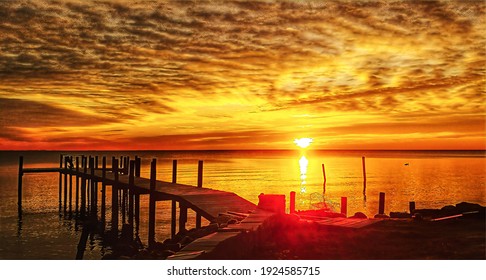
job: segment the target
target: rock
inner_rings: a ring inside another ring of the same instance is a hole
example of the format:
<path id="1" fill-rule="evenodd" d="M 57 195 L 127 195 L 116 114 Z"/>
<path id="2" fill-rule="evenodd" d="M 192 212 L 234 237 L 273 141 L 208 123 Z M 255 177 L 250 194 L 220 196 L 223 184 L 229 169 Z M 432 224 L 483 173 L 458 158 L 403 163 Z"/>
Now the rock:
<path id="1" fill-rule="evenodd" d="M 442 212 L 442 215 L 452 215 L 459 214 L 459 213 L 456 207 L 451 205 L 448 205 L 443 207 L 439 210 Z"/>
<path id="2" fill-rule="evenodd" d="M 393 218 L 411 218 L 411 214 L 406 212 L 390 212 L 390 217 Z"/>
<path id="3" fill-rule="evenodd" d="M 391 217 L 385 214 L 377 214 L 373 217 L 379 219 L 386 219 Z"/>
<path id="4" fill-rule="evenodd" d="M 238 220 L 234 219 L 230 219 L 228 222 L 228 224 L 234 224 L 238 223 Z"/>
<path id="5" fill-rule="evenodd" d="M 164 251 L 160 253 L 162 254 L 160 254 L 162 258 L 166 259 L 167 257 L 175 254 L 175 252 L 170 250 L 164 250 Z"/>
<path id="6" fill-rule="evenodd" d="M 190 243 L 195 240 L 195 239 L 189 236 L 185 236 L 184 239 L 183 237 L 179 243 L 183 245 L 186 245 Z"/>
<path id="7" fill-rule="evenodd" d="M 175 252 L 180 250 L 181 249 L 181 245 L 180 243 L 177 243 L 173 244 L 165 244 L 164 248 L 162 249 L 173 251 Z"/>
<path id="8" fill-rule="evenodd" d="M 349 218 L 362 219 L 366 219 L 368 218 L 367 215 L 361 212 L 357 212 L 352 216 Z"/>
<path id="9" fill-rule="evenodd" d="M 478 204 L 463 202 L 456 204 L 456 206 L 457 210 L 462 213 L 464 212 L 479 211 L 484 211 L 484 207 Z"/>

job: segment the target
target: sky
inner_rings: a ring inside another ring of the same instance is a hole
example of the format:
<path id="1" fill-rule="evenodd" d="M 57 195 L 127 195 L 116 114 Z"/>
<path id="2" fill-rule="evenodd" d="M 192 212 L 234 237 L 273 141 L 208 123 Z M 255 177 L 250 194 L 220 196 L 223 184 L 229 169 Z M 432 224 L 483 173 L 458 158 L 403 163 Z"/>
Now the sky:
<path id="1" fill-rule="evenodd" d="M 486 149 L 486 31 L 486 5 L 484 1 L 198 1 L 60 0 L 0 1 L 0 150 L 94 150 L 293 149 L 295 138 L 308 137 L 313 139 L 312 149 Z"/>

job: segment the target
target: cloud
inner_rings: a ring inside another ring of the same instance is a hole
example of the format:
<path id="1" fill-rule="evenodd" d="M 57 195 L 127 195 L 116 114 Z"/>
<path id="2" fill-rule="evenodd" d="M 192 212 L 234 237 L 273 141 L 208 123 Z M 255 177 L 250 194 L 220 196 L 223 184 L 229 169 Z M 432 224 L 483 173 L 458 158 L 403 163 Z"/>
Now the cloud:
<path id="1" fill-rule="evenodd" d="M 486 4 L 482 1 L 227 1 L 222 5 L 217 1 L 134 1 L 122 0 L 91 1 L 69 0 L 64 1 L 41 0 L 37 1 L 0 1 L 0 99 L 18 104 L 31 101 L 22 112 L 1 113 L 4 127 L 29 126 L 29 122 L 36 124 L 33 134 L 56 123 L 67 130 L 54 135 L 68 138 L 76 132 L 68 128 L 76 125 L 65 117 L 74 115 L 100 134 L 112 129 L 120 129 L 120 138 L 142 133 L 156 137 L 155 127 L 161 127 L 157 133 L 166 133 L 178 127 L 193 127 L 192 131 L 176 129 L 176 134 L 198 135 L 218 124 L 221 131 L 247 131 L 272 129 L 279 133 L 299 133 L 299 128 L 290 129 L 285 125 L 293 122 L 289 115 L 306 113 L 333 117 L 338 113 L 403 122 L 402 116 L 422 116 L 407 121 L 424 123 L 424 119 L 438 114 L 449 115 L 453 112 L 458 118 L 483 117 L 486 110 L 483 100 L 485 67 L 485 23 Z M 44 120 L 34 120 L 39 110 L 58 111 Z M 245 105 L 244 109 L 232 110 L 234 103 Z M 459 122 L 457 132 L 466 127 L 464 122 Z M 214 108 L 230 111 L 213 113 Z M 358 117 L 351 122 L 366 122 Z M 209 141 L 208 146 L 221 144 Z"/>

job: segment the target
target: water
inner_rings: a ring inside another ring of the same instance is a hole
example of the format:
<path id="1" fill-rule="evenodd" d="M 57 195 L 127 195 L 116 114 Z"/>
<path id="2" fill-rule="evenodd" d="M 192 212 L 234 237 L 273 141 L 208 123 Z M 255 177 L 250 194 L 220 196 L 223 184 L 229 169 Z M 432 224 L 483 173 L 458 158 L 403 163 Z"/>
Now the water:
<path id="1" fill-rule="evenodd" d="M 407 211 L 409 201 L 415 201 L 418 208 L 436 208 L 464 201 L 486 205 L 486 156 L 484 151 L 308 151 L 304 152 L 294 151 L 198 151 L 158 152 L 85 152 L 84 154 L 113 156 L 129 155 L 133 158 L 135 154 L 142 157 L 142 177 L 149 177 L 149 162 L 151 158 L 158 158 L 157 179 L 171 181 L 172 159 L 178 159 L 178 183 L 197 185 L 197 160 L 204 160 L 204 186 L 211 188 L 233 192 L 257 204 L 259 193 L 288 195 L 291 191 L 297 192 L 297 210 L 313 209 L 323 201 L 338 210 L 340 197 L 348 196 L 348 214 L 360 211 L 371 217 L 378 212 L 378 192 L 386 192 L 386 213 L 393 211 Z M 58 167 L 59 152 L 0 152 L 0 259 L 75 259 L 82 227 L 72 220 L 58 214 L 58 174 L 26 174 L 23 178 L 23 219 L 19 222 L 17 215 L 17 190 L 18 156 L 24 155 L 25 167 Z M 170 202 L 157 202 L 156 240 L 162 241 L 170 236 Z M 111 249 L 100 236 L 90 235 L 84 255 L 84 259 L 99 259 Z M 146 245 L 147 237 L 148 203 L 147 196 L 141 196 L 141 219 L 140 238 Z M 362 155 L 366 157 L 367 188 L 363 193 Z M 324 190 L 321 164 L 325 164 L 327 183 Z M 194 227 L 195 215 L 189 211 L 188 227 Z M 77 152 L 69 154 L 81 155 Z"/>

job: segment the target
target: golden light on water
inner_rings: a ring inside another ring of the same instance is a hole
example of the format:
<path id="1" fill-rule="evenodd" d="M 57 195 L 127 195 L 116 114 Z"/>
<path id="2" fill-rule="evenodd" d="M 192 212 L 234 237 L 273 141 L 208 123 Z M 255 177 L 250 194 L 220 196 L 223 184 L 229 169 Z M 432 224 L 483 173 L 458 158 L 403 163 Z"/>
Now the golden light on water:
<path id="1" fill-rule="evenodd" d="M 313 139 L 311 138 L 297 138 L 299 139 L 295 139 L 294 142 L 297 146 L 304 149 L 308 147 L 313 141 Z"/>

